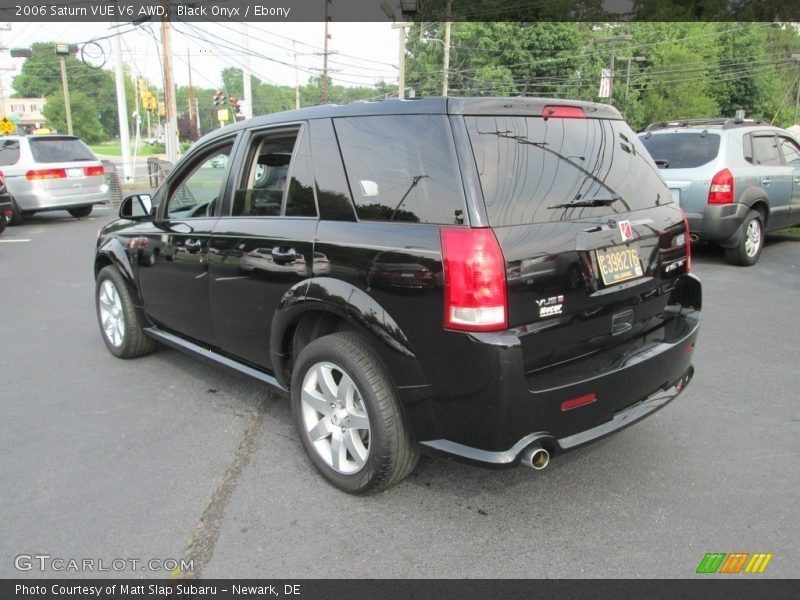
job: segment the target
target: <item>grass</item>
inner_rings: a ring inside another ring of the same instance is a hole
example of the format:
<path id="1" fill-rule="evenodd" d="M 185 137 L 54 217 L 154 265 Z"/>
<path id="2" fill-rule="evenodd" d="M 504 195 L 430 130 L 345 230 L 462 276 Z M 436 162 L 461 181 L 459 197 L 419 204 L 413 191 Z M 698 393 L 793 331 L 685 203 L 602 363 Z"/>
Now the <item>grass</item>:
<path id="1" fill-rule="evenodd" d="M 791 227 L 789 228 L 783 229 L 777 232 L 776 233 L 784 235 L 788 235 L 793 236 L 800 237 L 800 227 Z"/>
<path id="2" fill-rule="evenodd" d="M 113 142 L 109 143 L 90 145 L 91 150 L 96 154 L 108 156 L 121 156 L 122 154 L 121 144 L 117 142 Z M 157 154 L 163 154 L 165 150 L 163 145 L 149 145 L 141 144 L 136 155 L 143 156 Z M 133 148 L 131 148 L 131 153 L 133 153 Z"/>

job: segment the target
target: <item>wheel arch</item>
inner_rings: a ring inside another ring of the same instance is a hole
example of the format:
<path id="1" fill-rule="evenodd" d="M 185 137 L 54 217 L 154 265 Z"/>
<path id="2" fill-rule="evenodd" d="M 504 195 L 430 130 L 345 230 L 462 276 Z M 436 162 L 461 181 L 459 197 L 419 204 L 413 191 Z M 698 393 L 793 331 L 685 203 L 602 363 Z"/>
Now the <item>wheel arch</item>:
<path id="1" fill-rule="evenodd" d="M 760 188 L 754 187 L 746 190 L 741 197 L 740 201 L 751 209 L 756 210 L 761 214 L 765 227 L 767 226 L 770 216 L 770 207 L 766 193 Z"/>
<path id="2" fill-rule="evenodd" d="M 372 342 L 395 385 L 422 385 L 426 383 L 422 370 L 407 338 L 399 326 L 374 299 L 363 291 L 343 281 L 331 278 L 315 278 L 292 287 L 283 297 L 273 317 L 270 338 L 270 354 L 276 377 L 281 384 L 289 388 L 293 359 L 306 343 L 325 335 L 339 331 L 355 331 Z"/>

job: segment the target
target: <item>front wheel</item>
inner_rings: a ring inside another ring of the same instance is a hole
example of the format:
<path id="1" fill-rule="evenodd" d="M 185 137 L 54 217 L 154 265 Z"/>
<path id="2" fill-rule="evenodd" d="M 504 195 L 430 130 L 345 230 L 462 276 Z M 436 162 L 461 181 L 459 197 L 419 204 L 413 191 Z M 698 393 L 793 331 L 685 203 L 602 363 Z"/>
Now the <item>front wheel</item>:
<path id="1" fill-rule="evenodd" d="M 113 266 L 105 266 L 97 276 L 95 292 L 97 315 L 103 339 L 110 352 L 119 358 L 133 358 L 150 353 L 155 349 L 156 343 L 153 339 L 146 336 L 142 328 L 131 297 L 125 282 L 118 270 Z"/>
<path id="2" fill-rule="evenodd" d="M 388 487 L 405 478 L 414 468 L 418 459 L 418 452 L 403 419 L 397 394 L 387 373 L 365 341 L 355 333 L 341 332 L 322 337 L 312 342 L 301 351 L 293 368 L 291 387 L 291 401 L 294 420 L 301 442 L 311 461 L 320 473 L 335 486 L 348 493 L 364 493 Z"/>
<path id="3" fill-rule="evenodd" d="M 750 210 L 747 214 L 743 223 L 735 237 L 736 244 L 734 247 L 726 249 L 726 257 L 730 263 L 742 266 L 750 266 L 756 263 L 763 248 L 764 240 L 764 230 L 763 219 L 760 213 L 754 210 Z"/>
<path id="4" fill-rule="evenodd" d="M 87 206 L 82 206 L 74 208 L 68 209 L 70 215 L 75 218 L 84 218 L 90 215 L 94 206 L 91 205 L 85 205 Z"/>

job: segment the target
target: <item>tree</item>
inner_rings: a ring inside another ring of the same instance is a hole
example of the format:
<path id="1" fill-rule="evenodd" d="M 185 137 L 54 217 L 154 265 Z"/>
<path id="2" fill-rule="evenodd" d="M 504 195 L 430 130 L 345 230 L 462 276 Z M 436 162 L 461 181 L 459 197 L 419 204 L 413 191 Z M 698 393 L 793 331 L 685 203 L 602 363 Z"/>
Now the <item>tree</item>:
<path id="1" fill-rule="evenodd" d="M 98 116 L 93 100 L 81 91 L 70 91 L 70 103 L 73 126 L 73 133 L 89 144 L 105 140 L 105 132 Z M 63 133 L 68 132 L 63 95 L 60 91 L 47 97 L 43 111 L 48 126 Z"/>
<path id="2" fill-rule="evenodd" d="M 197 130 L 196 123 L 189 118 L 188 114 L 187 114 L 178 116 L 177 120 L 179 140 L 184 141 L 189 141 L 194 142 L 199 138 Z"/>
<path id="3" fill-rule="evenodd" d="M 91 67 L 73 56 L 64 57 L 69 90 L 79 90 L 93 102 L 96 112 L 96 117 L 103 129 L 101 136 L 104 139 L 118 134 L 119 126 L 115 79 L 112 71 Z M 13 79 L 13 86 L 17 96 L 28 97 L 46 97 L 56 93 L 62 93 L 60 58 L 55 52 L 54 43 L 36 43 L 31 47 L 32 55 L 23 62 L 20 74 Z M 125 83 L 129 115 L 133 111 L 134 89 L 129 77 L 125 76 Z"/>

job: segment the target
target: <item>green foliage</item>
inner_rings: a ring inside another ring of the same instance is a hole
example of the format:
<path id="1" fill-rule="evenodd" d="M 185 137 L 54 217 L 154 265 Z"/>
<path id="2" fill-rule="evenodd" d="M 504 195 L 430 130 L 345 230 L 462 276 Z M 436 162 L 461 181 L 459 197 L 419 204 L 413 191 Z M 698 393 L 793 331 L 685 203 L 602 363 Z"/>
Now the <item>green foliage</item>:
<path id="1" fill-rule="evenodd" d="M 73 128 L 73 133 L 81 138 L 89 145 L 106 139 L 105 131 L 98 117 L 94 102 L 91 98 L 81 91 L 70 91 L 70 103 Z M 54 128 L 62 134 L 68 131 L 63 95 L 59 90 L 46 98 L 45 106 L 43 111 L 48 127 Z"/>
<path id="2" fill-rule="evenodd" d="M 115 81 L 113 71 L 88 66 L 72 55 L 65 58 L 68 85 L 72 97 L 72 91 L 78 91 L 90 99 L 102 130 L 100 134 L 102 139 L 118 135 L 119 127 Z M 20 74 L 13 79 L 13 86 L 18 97 L 47 97 L 57 93 L 62 94 L 60 57 L 56 55 L 53 43 L 35 43 L 32 47 L 32 56 L 23 63 Z M 129 113 L 133 110 L 134 90 L 130 78 L 126 76 L 126 85 Z M 85 129 L 94 131 L 94 123 L 89 123 Z M 77 127 L 75 112 L 73 107 L 73 125 Z"/>

